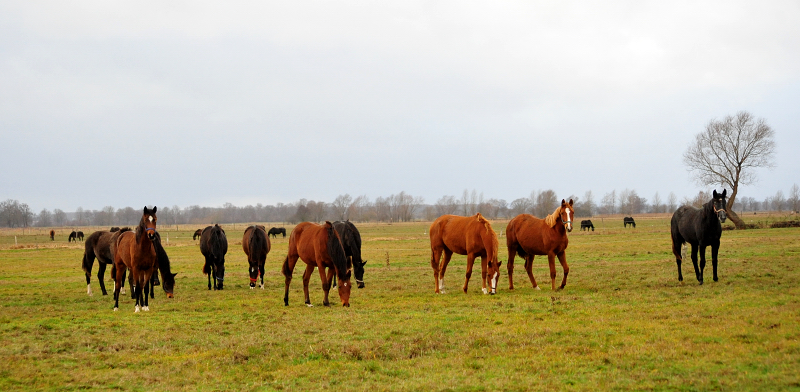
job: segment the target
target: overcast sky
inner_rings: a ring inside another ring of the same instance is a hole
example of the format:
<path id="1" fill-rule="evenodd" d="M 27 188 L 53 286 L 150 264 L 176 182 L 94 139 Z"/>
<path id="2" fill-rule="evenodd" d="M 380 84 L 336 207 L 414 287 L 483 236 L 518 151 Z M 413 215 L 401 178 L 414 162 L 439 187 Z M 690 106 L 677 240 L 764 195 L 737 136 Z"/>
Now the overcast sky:
<path id="1" fill-rule="evenodd" d="M 290 203 L 302 198 L 331 202 L 338 194 L 385 196 L 404 191 L 432 203 L 445 194 L 459 197 L 465 188 L 510 201 L 536 190 L 553 189 L 560 198 L 592 191 L 596 203 L 610 190 L 632 189 L 650 201 L 658 191 L 663 201 L 671 191 L 681 198 L 707 189 L 694 183 L 681 159 L 685 149 L 710 120 L 745 110 L 766 120 L 776 133 L 775 169 L 759 171 L 759 183 L 741 188 L 739 194 L 763 199 L 800 181 L 800 2 L 796 1 L 636 2 L 277 2 L 62 2 L 3 1 L 0 7 L 0 198 L 27 202 L 33 210 L 120 207 Z"/>

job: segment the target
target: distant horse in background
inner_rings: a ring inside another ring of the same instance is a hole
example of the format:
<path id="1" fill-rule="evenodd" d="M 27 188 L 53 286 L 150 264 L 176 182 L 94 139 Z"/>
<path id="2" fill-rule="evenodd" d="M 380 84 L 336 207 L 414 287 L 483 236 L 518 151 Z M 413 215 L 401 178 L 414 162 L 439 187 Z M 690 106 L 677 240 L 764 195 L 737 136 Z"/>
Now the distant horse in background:
<path id="1" fill-rule="evenodd" d="M 50 233 L 50 237 L 51 241 L 54 241 L 55 231 L 51 229 L 49 235 Z"/>
<path id="2" fill-rule="evenodd" d="M 118 310 L 119 292 L 126 269 L 131 269 L 132 281 L 132 290 L 136 299 L 135 312 L 139 312 L 142 304 L 142 310 L 149 311 L 149 299 L 147 294 L 152 276 L 158 266 L 158 258 L 154 243 L 156 237 L 157 215 L 157 206 L 150 210 L 145 206 L 138 226 L 135 233 L 130 231 L 121 231 L 115 240 L 114 264 L 116 272 L 115 283 L 115 303 L 114 310 Z"/>
<path id="3" fill-rule="evenodd" d="M 203 230 L 199 229 L 195 231 L 193 235 L 193 240 L 197 240 L 200 236 L 201 238 L 202 231 Z"/>
<path id="4" fill-rule="evenodd" d="M 675 211 L 671 220 L 671 229 L 672 249 L 676 259 L 679 281 L 683 281 L 681 263 L 686 254 L 680 250 L 688 242 L 691 246 L 691 257 L 699 285 L 703 284 L 703 273 L 706 261 L 705 252 L 707 246 L 711 246 L 713 273 L 713 281 L 718 281 L 717 269 L 718 263 L 718 253 L 722 231 L 721 223 L 726 221 L 726 188 L 722 193 L 718 193 L 714 189 L 712 199 L 703 205 L 700 209 L 689 206 L 682 206 Z M 698 267 L 698 249 L 700 254 L 700 262 Z"/>
<path id="5" fill-rule="evenodd" d="M 228 244 L 225 232 L 217 223 L 213 226 L 208 226 L 203 229 L 200 238 L 200 250 L 206 259 L 202 270 L 204 274 L 208 276 L 208 290 L 212 290 L 212 275 L 214 282 L 213 286 L 214 290 L 222 290 L 225 271 L 224 262 L 228 247 Z"/>
<path id="6" fill-rule="evenodd" d="M 594 232 L 594 226 L 591 220 L 582 220 L 581 223 L 581 230 L 582 232 L 585 228 L 587 232 L 591 227 L 592 232 L 593 230 Z"/>
<path id="7" fill-rule="evenodd" d="M 462 289 L 466 294 L 475 258 L 481 257 L 482 283 L 482 290 L 484 294 L 490 293 L 495 295 L 499 274 L 499 270 L 501 263 L 498 258 L 499 243 L 496 232 L 492 229 L 491 224 L 478 212 L 475 216 L 464 217 L 453 215 L 443 215 L 436 219 L 430 226 L 429 233 L 431 244 L 431 265 L 433 269 L 435 286 L 435 293 L 445 293 L 444 276 L 453 253 L 467 256 L 467 266 L 465 282 Z M 487 278 L 490 279 L 490 286 L 487 290 Z M 444 251 L 444 260 L 440 259 Z"/>
<path id="8" fill-rule="evenodd" d="M 263 283 L 265 261 L 271 248 L 271 244 L 268 236 L 266 232 L 265 226 L 259 225 L 254 225 L 247 228 L 243 235 L 242 246 L 247 258 L 249 265 L 250 288 L 254 289 L 259 276 L 261 277 L 260 287 L 264 290 L 264 281 Z"/>
<path id="9" fill-rule="evenodd" d="M 77 231 L 77 240 L 84 241 L 84 233 L 81 231 Z"/>
<path id="10" fill-rule="evenodd" d="M 68 238 L 68 242 L 77 241 L 76 239 L 77 235 L 76 231 L 72 231 L 69 235 Z"/>
<path id="11" fill-rule="evenodd" d="M 362 260 L 361 255 L 361 237 L 359 232 L 353 223 L 349 221 L 339 221 L 333 222 L 333 226 L 339 235 L 346 255 L 353 268 L 353 272 L 358 288 L 360 289 L 365 287 L 363 275 L 364 275 L 364 266 L 367 260 Z M 333 277 L 332 287 L 337 287 L 335 274 Z"/>
<path id="12" fill-rule="evenodd" d="M 624 223 L 624 227 L 627 227 L 628 225 L 632 225 L 633 228 L 636 228 L 636 224 L 633 217 L 624 217 L 623 219 Z"/>
<path id="13" fill-rule="evenodd" d="M 269 229 L 268 235 L 273 236 L 271 237 L 276 238 L 278 234 L 282 234 L 285 239 L 286 235 L 286 231 L 285 228 L 281 228 L 271 227 L 273 228 Z"/>
<path id="14" fill-rule="evenodd" d="M 115 232 L 120 231 L 120 228 L 118 227 L 111 227 L 109 231 L 111 232 Z"/>
<path id="15" fill-rule="evenodd" d="M 564 199 L 553 213 L 544 219 L 540 219 L 528 214 L 519 214 L 509 222 L 506 230 L 509 259 L 507 265 L 509 281 L 509 289 L 513 290 L 513 264 L 516 254 L 525 259 L 525 267 L 534 289 L 539 289 L 532 272 L 532 265 L 535 255 L 547 255 L 549 264 L 552 290 L 556 290 L 555 277 L 556 279 L 555 259 L 557 258 L 562 266 L 564 275 L 559 290 L 565 287 L 569 270 L 566 258 L 566 250 L 569 242 L 567 233 L 572 231 L 572 221 L 574 213 L 572 198 L 567 204 Z"/>
<path id="16" fill-rule="evenodd" d="M 331 285 L 332 275 L 336 274 L 339 280 L 338 293 L 343 306 L 349 307 L 351 269 L 339 236 L 331 222 L 327 221 L 322 225 L 307 222 L 303 222 L 297 225 L 289 237 L 289 250 L 282 267 L 282 272 L 285 277 L 285 289 L 284 304 L 288 307 L 288 295 L 293 271 L 298 259 L 302 259 L 307 265 L 303 275 L 303 280 L 305 299 L 305 305 L 311 306 L 308 289 L 309 281 L 314 269 L 318 267 L 324 293 L 324 305 L 329 306 L 328 296 Z"/>

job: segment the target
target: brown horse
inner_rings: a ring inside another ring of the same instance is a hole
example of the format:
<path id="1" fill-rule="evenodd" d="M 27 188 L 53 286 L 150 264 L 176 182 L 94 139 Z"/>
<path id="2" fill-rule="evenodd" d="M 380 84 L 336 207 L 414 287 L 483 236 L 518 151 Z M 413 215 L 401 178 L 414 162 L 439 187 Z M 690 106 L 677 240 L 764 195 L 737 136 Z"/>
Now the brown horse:
<path id="1" fill-rule="evenodd" d="M 49 235 L 50 233 L 50 237 L 51 241 L 54 241 L 55 231 L 51 229 Z"/>
<path id="2" fill-rule="evenodd" d="M 201 237 L 202 233 L 202 231 L 201 229 L 197 229 L 194 233 L 193 236 L 193 240 L 196 240 Z"/>
<path id="3" fill-rule="evenodd" d="M 121 231 L 115 241 L 114 258 L 114 266 L 116 271 L 115 282 L 115 302 L 114 311 L 118 311 L 119 293 L 126 269 L 131 269 L 132 285 L 131 289 L 136 299 L 135 312 L 139 312 L 142 304 L 142 310 L 149 311 L 148 297 L 149 285 L 153 274 L 158 266 L 157 252 L 153 243 L 156 239 L 157 216 L 156 218 L 157 206 L 151 210 L 144 206 L 143 214 L 135 233 L 130 231 Z"/>
<path id="4" fill-rule="evenodd" d="M 250 283 L 250 288 L 253 290 L 260 274 L 261 280 L 260 287 L 264 290 L 264 268 L 267 255 L 271 249 L 271 244 L 264 225 L 254 225 L 247 228 L 244 233 L 243 238 L 242 245 L 244 252 L 247 256 L 249 265 Z"/>
<path id="5" fill-rule="evenodd" d="M 429 231 L 431 243 L 431 264 L 434 273 L 435 287 L 435 293 L 444 293 L 444 277 L 447 266 L 453 253 L 467 256 L 467 271 L 463 290 L 466 294 L 475 258 L 481 257 L 482 281 L 483 293 L 487 295 L 487 275 L 491 280 L 490 294 L 495 294 L 499 275 L 499 268 L 501 263 L 498 259 L 498 250 L 499 246 L 497 236 L 490 223 L 479 213 L 474 216 L 465 217 L 452 215 L 443 215 L 436 219 L 432 224 Z M 440 262 L 442 252 L 444 252 L 444 260 Z"/>
<path id="6" fill-rule="evenodd" d="M 555 258 L 557 257 L 563 269 L 564 274 L 560 289 L 565 287 L 569 270 L 565 252 L 568 245 L 567 232 L 572 232 L 572 221 L 574 212 L 572 199 L 567 203 L 562 199 L 561 205 L 550 215 L 544 219 L 540 219 L 528 214 L 521 214 L 512 219 L 509 223 L 506 230 L 509 259 L 507 265 L 510 291 L 514 289 L 513 280 L 513 262 L 517 252 L 525 261 L 525 267 L 534 289 L 539 289 L 532 272 L 532 263 L 535 255 L 548 255 L 552 289 L 556 290 L 555 277 L 556 279 Z"/>
<path id="7" fill-rule="evenodd" d="M 308 287 L 310 278 L 314 268 L 318 266 L 324 293 L 324 305 L 329 306 L 328 296 L 333 275 L 335 272 L 339 281 L 338 288 L 339 295 L 343 306 L 349 307 L 351 269 L 339 235 L 330 222 L 326 221 L 323 225 L 306 222 L 298 224 L 291 234 L 289 240 L 289 250 L 283 264 L 282 271 L 285 278 L 285 306 L 288 306 L 288 294 L 293 271 L 298 259 L 302 259 L 307 265 L 303 277 L 305 304 L 311 306 Z M 324 268 L 328 268 L 327 274 Z"/>

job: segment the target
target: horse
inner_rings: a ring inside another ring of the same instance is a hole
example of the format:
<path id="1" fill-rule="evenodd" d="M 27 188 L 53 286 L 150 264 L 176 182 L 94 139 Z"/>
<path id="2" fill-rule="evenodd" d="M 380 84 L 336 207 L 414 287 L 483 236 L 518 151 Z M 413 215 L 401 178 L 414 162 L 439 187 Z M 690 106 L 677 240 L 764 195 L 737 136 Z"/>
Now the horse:
<path id="1" fill-rule="evenodd" d="M 285 239 L 286 235 L 286 231 L 285 228 L 279 228 L 273 227 L 269 230 L 268 234 L 274 238 L 278 238 L 277 237 L 278 234 L 282 234 Z"/>
<path id="2" fill-rule="evenodd" d="M 261 280 L 260 287 L 264 290 L 264 270 L 266 258 L 271 248 L 271 244 L 268 236 L 265 227 L 261 225 L 254 225 L 247 228 L 243 235 L 242 246 L 250 267 L 249 269 L 250 279 L 250 288 L 254 290 L 256 282 L 260 274 Z"/>
<path id="3" fill-rule="evenodd" d="M 199 229 L 195 231 L 193 235 L 193 240 L 197 240 L 200 236 L 201 238 L 202 231 L 203 230 Z"/>
<path id="4" fill-rule="evenodd" d="M 81 231 L 77 231 L 77 240 L 84 241 L 84 233 Z"/>
<path id="5" fill-rule="evenodd" d="M 171 268 L 168 256 L 162 245 L 160 234 L 155 231 L 155 238 L 153 241 L 157 256 L 157 267 L 164 281 L 163 285 L 159 282 L 157 273 L 153 274 L 150 282 L 149 289 L 150 298 L 154 298 L 154 287 L 160 285 L 168 298 L 174 298 L 174 293 L 175 277 L 177 273 L 171 273 Z M 131 286 L 133 285 L 132 279 L 132 275 L 128 276 Z M 115 276 L 115 271 L 112 265 L 112 276 Z M 132 290 L 131 295 L 131 299 L 135 299 Z M 130 229 L 122 229 L 126 231 Z"/>
<path id="6" fill-rule="evenodd" d="M 333 222 L 334 228 L 340 236 L 346 254 L 353 268 L 353 272 L 358 288 L 360 289 L 365 287 L 363 275 L 364 275 L 364 266 L 367 260 L 362 260 L 361 255 L 361 236 L 354 224 L 348 221 L 337 221 Z M 337 287 L 336 276 L 333 277 L 332 287 Z"/>
<path id="7" fill-rule="evenodd" d="M 302 259 L 307 265 L 303 275 L 303 280 L 305 299 L 305 304 L 310 307 L 314 305 L 310 303 L 308 286 L 313 269 L 318 266 L 324 294 L 323 306 L 329 306 L 328 296 L 331 285 L 332 274 L 336 274 L 339 280 L 338 293 L 343 306 L 349 307 L 351 269 L 338 233 L 333 227 L 331 222 L 327 221 L 321 225 L 309 222 L 303 222 L 297 225 L 289 237 L 289 250 L 282 267 L 282 272 L 285 278 L 285 289 L 284 304 L 288 307 L 288 295 L 293 271 L 298 259 Z"/>
<path id="8" fill-rule="evenodd" d="M 453 253 L 461 255 L 467 255 L 467 269 L 463 292 L 467 292 L 469 280 L 471 276 L 475 257 L 481 257 L 482 283 L 482 290 L 484 294 L 496 294 L 496 289 L 499 276 L 499 270 L 501 263 L 498 258 L 499 245 L 496 232 L 492 228 L 490 222 L 479 213 L 475 215 L 466 217 L 453 215 L 443 215 L 436 219 L 430 226 L 429 233 L 431 244 L 431 265 L 433 269 L 435 288 L 435 293 L 445 294 L 444 275 Z M 487 289 L 487 276 L 491 279 L 490 289 Z M 444 251 L 444 260 L 440 262 L 442 253 Z"/>
<path id="9" fill-rule="evenodd" d="M 69 235 L 68 238 L 68 242 L 77 241 L 76 239 L 77 235 L 76 231 L 72 231 Z"/>
<path id="10" fill-rule="evenodd" d="M 592 232 L 593 230 L 594 232 L 594 226 L 591 220 L 582 220 L 581 223 L 581 230 L 582 232 L 585 228 L 587 232 L 591 227 Z"/>
<path id="11" fill-rule="evenodd" d="M 683 281 L 681 269 L 681 263 L 685 256 L 685 252 L 681 252 L 687 242 L 691 245 L 691 257 L 699 285 L 703 284 L 703 272 L 706 262 L 705 255 L 706 247 L 711 246 L 713 273 L 713 281 L 718 281 L 717 269 L 718 263 L 718 253 L 722 231 L 721 223 L 726 222 L 726 188 L 722 193 L 718 193 L 714 189 L 712 199 L 703 205 L 700 209 L 689 206 L 683 206 L 677 209 L 671 218 L 671 229 L 672 249 L 676 259 L 679 281 Z M 698 249 L 700 254 L 699 269 L 697 259 Z"/>
<path id="12" fill-rule="evenodd" d="M 121 231 L 115 240 L 114 264 L 116 272 L 115 281 L 115 302 L 114 311 L 118 311 L 119 295 L 119 290 L 124 279 L 124 274 L 127 269 L 131 269 L 132 281 L 132 288 L 136 301 L 134 312 L 139 312 L 141 303 L 143 311 L 149 311 L 149 297 L 144 293 L 148 291 L 152 275 L 157 267 L 158 258 L 154 243 L 156 237 L 157 215 L 157 206 L 151 210 L 144 206 L 143 214 L 135 233 L 130 231 Z"/>
<path id="13" fill-rule="evenodd" d="M 85 274 L 87 285 L 87 294 L 91 296 L 92 292 L 90 284 L 91 272 L 96 257 L 99 263 L 97 276 L 101 290 L 103 295 L 108 295 L 104 283 L 104 276 L 107 265 L 112 265 L 112 277 L 116 277 L 115 270 L 113 270 L 114 254 L 112 247 L 116 239 L 115 234 L 109 231 L 96 231 L 89 236 L 85 243 L 85 250 L 82 262 L 82 268 Z"/>
<path id="14" fill-rule="evenodd" d="M 565 287 L 569 270 L 566 258 L 566 250 L 568 246 L 568 238 L 567 233 L 572 231 L 572 220 L 574 215 L 573 202 L 572 198 L 567 204 L 563 198 L 561 205 L 557 207 L 553 214 L 549 215 L 544 219 L 540 219 L 528 214 L 522 214 L 518 215 L 510 221 L 506 229 L 508 253 L 509 257 L 507 266 L 510 290 L 514 290 L 513 279 L 513 263 L 517 252 L 525 261 L 525 267 L 534 289 L 539 289 L 532 272 L 532 263 L 536 255 L 547 255 L 549 264 L 552 290 L 556 290 L 555 277 L 556 279 L 555 259 L 558 258 L 563 270 L 564 275 L 559 290 Z"/>
<path id="15" fill-rule="evenodd" d="M 111 227 L 109 231 L 111 232 L 115 232 L 120 231 L 120 228 L 118 227 Z"/>
<path id="16" fill-rule="evenodd" d="M 208 226 L 203 229 L 200 238 L 200 250 L 206 259 L 202 270 L 204 274 L 208 276 L 208 290 L 212 290 L 212 274 L 214 282 L 213 286 L 214 290 L 222 290 L 225 271 L 224 265 L 228 244 L 225 232 L 217 223 L 213 226 Z"/>
<path id="17" fill-rule="evenodd" d="M 51 229 L 49 235 L 50 233 L 50 237 L 51 241 L 54 241 L 55 231 Z"/>
<path id="18" fill-rule="evenodd" d="M 624 227 L 627 227 L 628 225 L 632 225 L 633 228 L 636 228 L 636 224 L 633 217 L 623 217 Z"/>

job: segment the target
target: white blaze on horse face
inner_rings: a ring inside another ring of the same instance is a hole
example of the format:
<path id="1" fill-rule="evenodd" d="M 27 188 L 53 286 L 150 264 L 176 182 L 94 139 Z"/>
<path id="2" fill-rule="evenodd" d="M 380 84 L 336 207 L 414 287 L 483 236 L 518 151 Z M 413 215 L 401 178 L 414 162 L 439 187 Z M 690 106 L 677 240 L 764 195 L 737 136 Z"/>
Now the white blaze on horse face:
<path id="1" fill-rule="evenodd" d="M 148 218 L 149 222 L 153 222 L 153 216 L 149 216 Z"/>
<path id="2" fill-rule="evenodd" d="M 492 278 L 491 282 L 492 284 L 492 291 L 494 292 L 496 289 L 496 285 L 498 276 L 498 272 L 496 271 Z"/>

